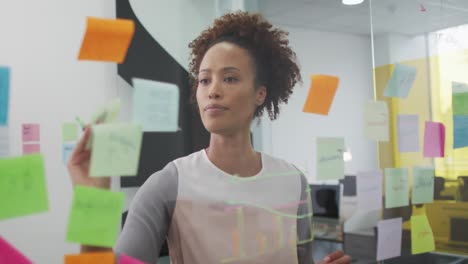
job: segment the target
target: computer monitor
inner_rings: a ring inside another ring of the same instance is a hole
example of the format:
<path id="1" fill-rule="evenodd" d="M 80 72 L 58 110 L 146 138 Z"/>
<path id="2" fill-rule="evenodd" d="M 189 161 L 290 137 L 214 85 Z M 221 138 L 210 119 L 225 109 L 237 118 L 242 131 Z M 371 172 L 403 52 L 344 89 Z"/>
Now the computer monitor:
<path id="1" fill-rule="evenodd" d="M 310 184 L 312 204 L 313 216 L 316 217 L 334 218 L 339 219 L 340 192 L 340 184 Z"/>

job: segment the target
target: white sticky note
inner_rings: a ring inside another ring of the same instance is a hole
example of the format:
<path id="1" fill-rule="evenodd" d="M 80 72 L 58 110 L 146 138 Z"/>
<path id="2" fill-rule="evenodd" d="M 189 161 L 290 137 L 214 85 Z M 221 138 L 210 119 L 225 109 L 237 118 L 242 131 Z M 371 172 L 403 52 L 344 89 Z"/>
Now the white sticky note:
<path id="1" fill-rule="evenodd" d="M 382 209 L 382 171 L 370 171 L 368 172 L 359 172 L 357 175 L 357 185 L 358 207 L 358 211 L 369 211 L 378 210 Z"/>
<path id="2" fill-rule="evenodd" d="M 134 91 L 133 100 L 133 121 L 142 125 L 144 132 L 176 132 L 178 129 L 179 103 L 179 88 L 174 84 L 133 78 Z"/>
<path id="3" fill-rule="evenodd" d="M 369 101 L 366 105 L 364 110 L 365 136 L 369 139 L 377 141 L 383 141 L 385 142 L 389 140 L 389 121 L 388 110 L 386 102 L 380 101 Z"/>
<path id="4" fill-rule="evenodd" d="M 378 229 L 377 256 L 377 260 L 379 261 L 400 256 L 401 256 L 402 230 L 402 218 L 393 218 L 395 219 L 382 220 L 378 222 Z"/>

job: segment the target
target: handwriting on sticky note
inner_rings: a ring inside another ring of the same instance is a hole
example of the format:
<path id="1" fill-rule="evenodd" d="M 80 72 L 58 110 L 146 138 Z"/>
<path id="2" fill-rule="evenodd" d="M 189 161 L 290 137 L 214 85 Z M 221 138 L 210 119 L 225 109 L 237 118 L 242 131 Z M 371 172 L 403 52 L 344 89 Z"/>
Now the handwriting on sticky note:
<path id="1" fill-rule="evenodd" d="M 0 159 L 0 201 L 15 201 L 13 202 L 4 202 L 0 203 L 0 219 L 4 219 L 32 214 L 47 211 L 48 209 L 48 201 L 45 178 L 44 165 L 43 157 L 39 154 L 34 154 L 21 157 Z"/>
<path id="2" fill-rule="evenodd" d="M 317 179 L 321 180 L 336 179 L 340 179 L 344 178 L 344 165 L 343 154 L 345 147 L 344 138 L 317 138 L 316 144 L 317 148 L 316 154 L 317 158 L 316 162 L 317 170 Z"/>
<path id="3" fill-rule="evenodd" d="M 119 264 L 144 264 L 143 262 L 135 258 L 122 254 L 123 255 L 121 255 L 119 260 L 120 260 Z"/>
<path id="4" fill-rule="evenodd" d="M 412 254 L 417 254 L 434 251 L 435 247 L 434 239 L 432 229 L 426 215 L 415 215 L 411 217 L 411 236 Z"/>
<path id="5" fill-rule="evenodd" d="M 35 142 L 40 141 L 40 125 L 38 124 L 23 124 L 22 129 L 22 138 L 23 142 L 29 142 L 33 141 Z"/>
<path id="6" fill-rule="evenodd" d="M 3 126 L 8 124 L 9 102 L 10 79 L 10 68 L 8 67 L 0 66 L 0 126 Z"/>
<path id="7" fill-rule="evenodd" d="M 112 123 L 110 124 L 97 125 L 92 127 L 93 145 L 91 157 L 90 175 L 94 177 L 109 176 L 127 176 L 125 175 L 135 176 L 137 172 L 139 161 L 142 138 L 142 133 L 140 125 L 120 123 Z"/>
<path id="8" fill-rule="evenodd" d="M 303 108 L 303 112 L 314 113 L 324 115 L 328 115 L 330 109 L 336 93 L 338 86 L 339 82 L 339 78 L 334 76 L 326 75 L 311 75 L 311 86 L 306 100 Z"/>
<path id="9" fill-rule="evenodd" d="M 432 168 L 415 167 L 413 170 L 413 178 L 412 201 L 413 204 L 419 204 L 432 203 L 434 198 L 434 169 Z"/>
<path id="10" fill-rule="evenodd" d="M 378 230 L 377 255 L 377 260 L 379 261 L 400 256 L 401 254 L 402 232 L 402 218 L 393 218 L 395 219 L 382 220 L 378 222 Z"/>
<path id="11" fill-rule="evenodd" d="M 90 123 L 91 125 L 102 124 L 106 124 L 116 122 L 118 119 L 120 114 L 121 102 L 120 98 L 115 98 L 100 108 L 94 113 L 93 114 Z M 92 148 L 93 135 L 91 134 L 88 139 L 88 140 L 86 144 L 86 149 L 88 150 Z"/>
<path id="12" fill-rule="evenodd" d="M 20 264 L 32 264 L 32 261 L 31 261 L 25 256 L 10 244 L 1 236 L 0 237 L 0 263 L 5 264 L 9 263 Z"/>
<path id="13" fill-rule="evenodd" d="M 115 258 L 114 253 L 110 252 L 96 252 L 94 253 L 86 253 L 71 255 L 65 255 L 65 264 L 115 264 Z"/>
<path id="14" fill-rule="evenodd" d="M 409 92 L 415 81 L 417 73 L 417 69 L 412 66 L 400 64 L 396 63 L 394 69 L 384 91 L 384 96 L 388 97 L 392 97 L 405 98 L 408 96 Z"/>
<path id="15" fill-rule="evenodd" d="M 388 110 L 386 102 L 380 101 L 368 101 L 365 107 L 364 114 L 364 119 L 365 125 L 364 129 L 365 133 L 365 136 L 369 139 L 377 141 L 389 141 L 389 123 Z"/>
<path id="16" fill-rule="evenodd" d="M 408 169 L 406 168 L 385 168 L 385 207 L 388 208 L 400 207 L 409 205 L 409 192 Z"/>
<path id="17" fill-rule="evenodd" d="M 76 141 L 78 138 L 78 127 L 76 123 L 67 122 L 62 124 L 62 138 L 63 142 L 70 141 Z"/>
<path id="18" fill-rule="evenodd" d="M 31 143 L 29 144 L 23 144 L 23 154 L 27 154 L 40 153 L 40 144 L 35 143 Z"/>
<path id="19" fill-rule="evenodd" d="M 76 186 L 74 193 L 71 211 L 68 224 L 67 235 L 67 241 L 76 242 L 89 245 L 109 247 L 113 246 L 117 238 L 122 210 L 124 201 L 124 194 L 120 192 L 115 192 L 88 187 Z"/>
<path id="20" fill-rule="evenodd" d="M 420 148 L 419 147 L 419 119 L 418 115 L 398 115 L 397 119 L 398 135 L 398 147 L 400 152 L 419 152 Z"/>
<path id="21" fill-rule="evenodd" d="M 382 171 L 370 171 L 368 172 L 359 172 L 356 179 L 357 181 L 358 211 L 367 211 L 380 210 L 382 207 Z"/>
<path id="22" fill-rule="evenodd" d="M 133 101 L 133 121 L 142 125 L 143 131 L 162 132 L 176 132 L 178 129 L 179 103 L 179 88 L 174 84 L 153 81 L 140 79 L 133 79 L 134 92 Z"/>
<path id="23" fill-rule="evenodd" d="M 425 121 L 424 142 L 424 157 L 444 157 L 445 149 L 445 126 L 441 123 L 437 122 Z"/>
<path id="24" fill-rule="evenodd" d="M 463 148 L 468 146 L 468 139 L 467 135 L 468 131 L 468 115 L 454 115 L 453 118 L 453 147 L 454 149 Z"/>
<path id="25" fill-rule="evenodd" d="M 110 19 L 87 17 L 87 26 L 86 31 L 80 51 L 79 60 L 90 60 L 105 61 L 121 63 L 124 61 L 126 54 L 134 33 L 135 28 L 134 21 L 127 19 Z"/>
<path id="26" fill-rule="evenodd" d="M 68 144 L 63 144 L 62 149 L 62 160 L 64 164 L 67 164 L 76 146 L 76 144 L 74 143 L 66 143 Z"/>

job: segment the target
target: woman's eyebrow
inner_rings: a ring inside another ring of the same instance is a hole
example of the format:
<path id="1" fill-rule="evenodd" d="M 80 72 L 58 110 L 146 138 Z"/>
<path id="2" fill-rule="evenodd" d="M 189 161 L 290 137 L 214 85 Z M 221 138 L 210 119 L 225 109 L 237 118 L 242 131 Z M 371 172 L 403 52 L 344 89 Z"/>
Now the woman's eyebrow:
<path id="1" fill-rule="evenodd" d="M 225 72 L 232 71 L 239 71 L 240 73 L 240 69 L 237 68 L 233 66 L 229 66 L 225 67 L 224 67 L 219 70 Z M 198 72 L 200 73 L 204 72 L 208 72 L 208 73 L 212 71 L 210 68 L 204 68 L 206 69 L 202 69 Z"/>

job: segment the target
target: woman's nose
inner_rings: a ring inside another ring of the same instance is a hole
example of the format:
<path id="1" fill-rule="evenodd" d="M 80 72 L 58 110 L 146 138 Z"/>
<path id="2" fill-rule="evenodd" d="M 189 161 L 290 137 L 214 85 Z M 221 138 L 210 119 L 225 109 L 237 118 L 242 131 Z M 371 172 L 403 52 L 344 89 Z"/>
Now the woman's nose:
<path id="1" fill-rule="evenodd" d="M 208 96 L 209 96 L 209 99 L 219 99 L 221 96 L 219 84 L 217 82 L 213 82 L 211 87 L 210 88 Z"/>

